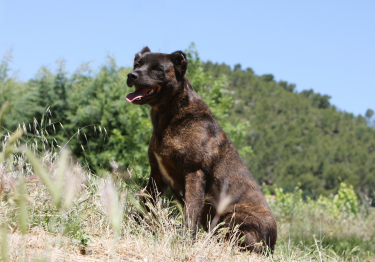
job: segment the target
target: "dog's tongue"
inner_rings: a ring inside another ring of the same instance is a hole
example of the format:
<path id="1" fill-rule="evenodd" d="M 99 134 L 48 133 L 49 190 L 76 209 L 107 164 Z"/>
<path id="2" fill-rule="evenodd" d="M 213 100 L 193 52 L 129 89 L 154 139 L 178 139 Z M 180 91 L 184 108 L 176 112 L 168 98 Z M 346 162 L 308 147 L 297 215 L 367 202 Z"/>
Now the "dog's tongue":
<path id="1" fill-rule="evenodd" d="M 127 101 L 132 102 L 136 99 L 142 97 L 144 97 L 151 88 L 138 88 L 134 91 L 136 92 L 131 93 L 126 96 Z"/>

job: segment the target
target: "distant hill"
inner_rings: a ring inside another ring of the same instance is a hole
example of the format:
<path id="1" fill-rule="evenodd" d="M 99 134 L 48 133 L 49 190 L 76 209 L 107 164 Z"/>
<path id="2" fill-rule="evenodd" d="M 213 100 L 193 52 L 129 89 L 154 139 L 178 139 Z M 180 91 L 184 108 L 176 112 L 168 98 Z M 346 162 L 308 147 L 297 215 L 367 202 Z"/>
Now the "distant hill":
<path id="1" fill-rule="evenodd" d="M 229 121 L 236 123 L 244 119 L 249 121 L 251 126 L 246 135 L 246 144 L 252 147 L 254 152 L 253 156 L 244 158 L 251 171 L 259 182 L 272 186 L 276 185 L 291 192 L 297 184 L 308 196 L 326 195 L 337 191 L 341 180 L 353 185 L 357 192 L 364 200 L 369 197 L 374 198 L 375 182 L 375 130 L 367 126 L 366 118 L 360 116 L 356 117 L 350 113 L 340 111 L 330 104 L 328 95 L 322 95 L 311 90 L 307 90 L 300 93 L 295 91 L 295 85 L 284 81 L 276 82 L 271 74 L 259 76 L 255 75 L 252 69 L 242 70 L 240 65 L 236 65 L 233 70 L 227 64 L 214 64 L 209 61 L 203 64 L 204 70 L 211 73 L 216 77 L 222 74 L 228 75 L 228 87 L 226 91 L 230 93 L 235 100 L 234 105 L 230 112 Z"/>

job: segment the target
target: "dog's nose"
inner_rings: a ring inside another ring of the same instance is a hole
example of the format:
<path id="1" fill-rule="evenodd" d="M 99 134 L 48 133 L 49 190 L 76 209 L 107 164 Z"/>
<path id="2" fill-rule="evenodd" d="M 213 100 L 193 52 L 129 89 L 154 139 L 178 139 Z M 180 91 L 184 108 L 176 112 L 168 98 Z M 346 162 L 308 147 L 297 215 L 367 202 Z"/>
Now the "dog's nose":
<path id="1" fill-rule="evenodd" d="M 138 79 L 137 78 L 138 76 L 133 72 L 132 72 L 128 74 L 128 78 L 132 80 Z"/>

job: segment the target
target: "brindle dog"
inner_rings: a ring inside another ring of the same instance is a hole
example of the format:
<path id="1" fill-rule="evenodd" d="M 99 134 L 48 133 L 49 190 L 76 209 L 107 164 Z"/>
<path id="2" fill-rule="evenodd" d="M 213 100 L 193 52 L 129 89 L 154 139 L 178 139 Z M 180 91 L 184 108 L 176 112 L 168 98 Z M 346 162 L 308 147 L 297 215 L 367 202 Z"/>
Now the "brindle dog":
<path id="1" fill-rule="evenodd" d="M 158 192 L 163 193 L 170 187 L 175 196 L 184 206 L 184 214 L 188 229 L 195 233 L 199 221 L 207 230 L 210 221 L 215 215 L 221 195 L 227 195 L 231 200 L 220 215 L 220 221 L 232 229 L 238 224 L 240 234 L 245 237 L 242 245 L 247 249 L 261 254 L 266 245 L 273 251 L 277 236 L 277 228 L 274 218 L 258 185 L 243 162 L 234 145 L 223 131 L 209 108 L 194 90 L 190 82 L 185 76 L 187 70 L 188 62 L 185 52 L 177 51 L 171 54 L 153 53 L 146 47 L 134 56 L 134 71 L 128 74 L 127 85 L 130 87 L 135 86 L 135 92 L 128 94 L 126 99 L 136 105 L 147 104 L 151 106 L 151 118 L 153 126 L 153 130 L 148 152 L 151 173 L 146 190 L 156 200 Z"/>

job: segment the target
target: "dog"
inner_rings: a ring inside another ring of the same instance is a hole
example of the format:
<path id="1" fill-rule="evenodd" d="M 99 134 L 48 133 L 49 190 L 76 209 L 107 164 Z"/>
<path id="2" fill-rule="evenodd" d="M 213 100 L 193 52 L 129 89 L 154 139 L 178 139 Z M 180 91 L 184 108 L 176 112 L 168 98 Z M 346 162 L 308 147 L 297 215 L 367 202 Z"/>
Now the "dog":
<path id="1" fill-rule="evenodd" d="M 184 216 L 188 230 L 194 234 L 197 230 L 199 222 L 208 231 L 210 221 L 217 215 L 221 216 L 219 220 L 232 230 L 237 226 L 239 234 L 242 239 L 241 246 L 250 251 L 262 253 L 266 246 L 273 252 L 277 237 L 277 228 L 275 220 L 259 187 L 241 158 L 234 145 L 220 126 L 207 105 L 194 90 L 191 83 L 185 76 L 188 66 L 188 60 L 185 52 L 179 51 L 168 54 L 150 52 L 149 47 L 145 47 L 135 55 L 133 71 L 128 74 L 127 83 L 128 87 L 135 86 L 135 92 L 128 94 L 126 99 L 136 105 L 148 104 L 151 108 L 151 117 L 153 129 L 148 151 L 148 155 L 151 172 L 146 191 L 156 200 L 159 193 L 165 194 L 169 187 L 178 201 L 184 206 Z M 224 193 L 230 201 L 218 210 Z"/>

